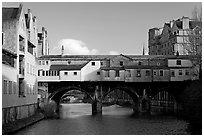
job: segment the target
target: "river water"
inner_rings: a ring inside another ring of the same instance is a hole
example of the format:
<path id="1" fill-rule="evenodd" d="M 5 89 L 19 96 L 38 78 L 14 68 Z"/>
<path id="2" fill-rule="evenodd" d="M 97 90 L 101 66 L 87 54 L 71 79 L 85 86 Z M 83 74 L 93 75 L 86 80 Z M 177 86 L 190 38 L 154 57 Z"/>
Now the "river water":
<path id="1" fill-rule="evenodd" d="M 186 132 L 187 127 L 187 123 L 185 121 L 179 120 L 175 117 L 171 116 L 140 116 L 134 117 L 130 114 L 133 114 L 133 110 L 131 108 L 127 108 L 116 105 L 105 107 L 103 107 L 103 116 L 98 115 L 92 116 L 91 112 L 92 108 L 91 109 L 91 104 L 62 104 L 60 111 L 60 119 L 53 119 L 43 120 L 35 124 L 25 128 L 15 134 L 18 135 L 167 135 L 172 135 L 178 134 L 183 135 L 190 134 Z"/>

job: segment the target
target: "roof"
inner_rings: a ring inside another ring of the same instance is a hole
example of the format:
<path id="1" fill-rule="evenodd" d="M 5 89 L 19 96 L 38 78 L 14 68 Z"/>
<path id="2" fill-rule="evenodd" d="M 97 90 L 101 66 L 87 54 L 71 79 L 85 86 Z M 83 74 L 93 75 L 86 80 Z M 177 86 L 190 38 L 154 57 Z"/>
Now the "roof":
<path id="1" fill-rule="evenodd" d="M 19 19 L 21 11 L 22 11 L 22 6 L 23 6 L 21 3 L 19 7 L 3 7 L 2 10 L 2 21 L 11 20 Z"/>
<path id="2" fill-rule="evenodd" d="M 99 69 L 104 70 L 124 70 L 124 67 L 102 67 Z"/>
<path id="3" fill-rule="evenodd" d="M 42 60 L 49 60 L 47 59 L 51 60 L 62 59 L 69 60 L 67 59 L 74 60 L 85 60 L 89 61 L 94 60 L 106 60 L 116 56 L 121 56 L 119 55 L 63 55 L 65 56 L 57 55 L 44 55 L 40 57 L 37 59 Z M 180 56 L 172 55 L 123 55 L 131 58 L 134 60 L 147 59 L 191 59 L 196 57 L 197 56 L 189 55 L 178 55 Z"/>
<path id="4" fill-rule="evenodd" d="M 68 65 L 52 65 L 50 66 L 50 70 L 81 70 L 87 63 L 88 62 L 82 64 Z"/>
<path id="5" fill-rule="evenodd" d="M 19 8 L 2 8 L 2 20 L 4 21 L 5 20 L 16 19 L 17 17 Z"/>
<path id="6" fill-rule="evenodd" d="M 166 66 L 161 65 L 163 66 L 156 66 L 144 65 L 140 66 L 136 65 L 138 66 L 134 65 L 130 65 L 132 66 L 125 66 L 125 69 L 168 69 L 168 67 Z"/>

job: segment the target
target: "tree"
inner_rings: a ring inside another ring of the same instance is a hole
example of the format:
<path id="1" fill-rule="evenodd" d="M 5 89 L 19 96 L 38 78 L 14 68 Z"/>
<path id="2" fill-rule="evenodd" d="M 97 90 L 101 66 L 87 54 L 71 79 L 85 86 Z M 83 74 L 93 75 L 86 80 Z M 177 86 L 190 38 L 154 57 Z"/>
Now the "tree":
<path id="1" fill-rule="evenodd" d="M 199 21 L 202 21 L 202 5 L 199 10 L 196 6 L 195 6 L 192 12 L 192 19 Z"/>

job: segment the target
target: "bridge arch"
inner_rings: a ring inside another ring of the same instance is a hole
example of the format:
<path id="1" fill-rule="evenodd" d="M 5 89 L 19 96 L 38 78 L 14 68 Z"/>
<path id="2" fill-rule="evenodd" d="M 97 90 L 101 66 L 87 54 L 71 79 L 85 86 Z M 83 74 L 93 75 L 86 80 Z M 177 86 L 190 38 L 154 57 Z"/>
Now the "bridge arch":
<path id="1" fill-rule="evenodd" d="M 125 91 L 129 96 L 130 94 L 130 96 L 135 104 L 135 105 L 139 105 L 139 96 L 135 91 L 135 90 L 129 87 L 115 87 L 113 88 L 112 88 L 107 92 L 103 94 L 102 99 L 103 101 L 106 97 L 106 96 L 115 90 L 121 90 Z"/>
<path id="2" fill-rule="evenodd" d="M 94 99 L 91 94 L 82 88 L 80 87 L 72 86 L 68 86 L 70 87 L 63 87 L 58 89 L 49 96 L 49 99 L 55 101 L 57 103 L 59 103 L 64 94 L 68 93 L 70 91 L 77 90 L 82 92 L 86 94 L 87 94 L 87 95 L 91 100 L 92 102 Z"/>

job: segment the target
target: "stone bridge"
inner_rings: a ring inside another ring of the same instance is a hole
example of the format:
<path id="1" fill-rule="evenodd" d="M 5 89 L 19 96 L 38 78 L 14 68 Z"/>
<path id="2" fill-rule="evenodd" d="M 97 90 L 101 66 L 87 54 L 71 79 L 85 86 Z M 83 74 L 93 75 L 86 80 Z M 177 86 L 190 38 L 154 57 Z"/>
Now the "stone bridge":
<path id="1" fill-rule="evenodd" d="M 185 88 L 189 85 L 190 85 L 191 81 L 173 82 L 159 82 L 149 83 L 145 82 L 145 83 L 140 82 L 140 83 L 110 82 L 67 82 L 63 81 L 65 82 L 49 82 L 47 83 L 49 91 L 49 99 L 54 101 L 59 105 L 64 94 L 72 90 L 78 90 L 87 94 L 87 95 L 90 99 L 92 104 L 92 114 L 102 114 L 102 102 L 108 94 L 109 94 L 113 91 L 117 90 L 126 92 L 132 99 L 134 104 L 133 107 L 135 114 L 144 113 L 142 112 L 149 113 L 150 113 L 152 107 L 155 106 L 155 101 L 160 104 L 163 102 L 167 103 L 171 101 L 175 101 L 178 105 L 180 102 L 180 95 Z M 173 104 L 174 109 L 178 109 L 177 108 L 174 103 L 174 106 Z"/>

